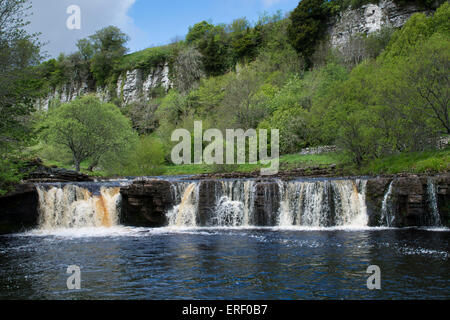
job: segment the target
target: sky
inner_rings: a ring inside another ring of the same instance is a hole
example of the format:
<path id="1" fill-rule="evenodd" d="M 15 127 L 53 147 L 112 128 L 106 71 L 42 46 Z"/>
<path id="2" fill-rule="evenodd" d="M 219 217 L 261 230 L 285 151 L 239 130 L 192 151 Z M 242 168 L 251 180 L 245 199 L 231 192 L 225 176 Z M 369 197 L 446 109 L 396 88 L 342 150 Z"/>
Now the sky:
<path id="1" fill-rule="evenodd" d="M 76 51 L 76 43 L 78 39 L 85 38 L 102 28 L 111 25 L 115 25 L 129 35 L 131 39 L 127 45 L 130 53 L 153 46 L 168 44 L 174 39 L 184 37 L 187 33 L 190 26 L 204 20 L 217 24 L 222 23 L 230 23 L 235 19 L 245 17 L 252 22 L 257 21 L 259 16 L 266 12 L 270 14 L 275 13 L 280 9 L 284 14 L 294 9 L 300 0 L 31 0 L 32 5 L 29 30 L 41 33 L 40 40 L 45 43 L 44 49 L 50 57 L 56 57 L 62 52 L 68 54 Z M 69 7 L 76 5 L 80 10 L 79 16 L 74 16 L 76 11 L 67 12 Z M 76 25 L 75 21 L 80 21 L 80 28 L 67 28 L 67 19 L 70 25 Z"/>

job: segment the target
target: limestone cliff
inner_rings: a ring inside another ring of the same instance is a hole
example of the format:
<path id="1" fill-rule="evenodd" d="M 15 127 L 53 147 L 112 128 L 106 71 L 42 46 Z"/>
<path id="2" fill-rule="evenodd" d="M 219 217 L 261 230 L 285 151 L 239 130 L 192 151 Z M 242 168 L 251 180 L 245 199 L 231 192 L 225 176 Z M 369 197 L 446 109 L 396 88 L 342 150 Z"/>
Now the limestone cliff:
<path id="1" fill-rule="evenodd" d="M 363 34 L 367 34 L 378 31 L 384 26 L 388 26 L 396 28 L 403 26 L 408 19 L 415 13 L 420 12 L 430 13 L 413 4 L 399 6 L 391 0 L 382 0 L 377 4 L 368 4 L 354 10 L 348 9 L 339 14 L 333 21 L 329 31 L 331 43 L 333 47 L 341 47 L 346 45 L 349 41 L 352 35 Z"/>
<path id="2" fill-rule="evenodd" d="M 48 110 L 50 104 L 52 100 L 58 100 L 62 102 L 69 102 L 82 95 L 93 93 L 103 101 L 110 101 L 115 98 L 119 99 L 120 104 L 125 105 L 142 100 L 148 100 L 153 89 L 161 87 L 167 90 L 173 85 L 169 77 L 169 67 L 168 62 L 155 67 L 148 72 L 140 69 L 129 70 L 122 74 L 112 86 L 98 87 L 88 85 L 88 81 L 83 81 L 79 83 L 68 83 L 56 88 L 49 93 L 47 97 L 40 99 L 35 103 L 38 110 Z"/>

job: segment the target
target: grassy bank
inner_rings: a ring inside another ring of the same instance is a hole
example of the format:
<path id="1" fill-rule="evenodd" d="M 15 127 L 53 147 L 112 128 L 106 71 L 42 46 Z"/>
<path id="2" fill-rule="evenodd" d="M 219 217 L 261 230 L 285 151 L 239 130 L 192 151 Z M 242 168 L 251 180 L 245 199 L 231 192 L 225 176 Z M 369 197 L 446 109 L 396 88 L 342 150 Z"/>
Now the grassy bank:
<path id="1" fill-rule="evenodd" d="M 423 173 L 428 173 L 430 174 L 442 172 L 450 172 L 450 148 L 445 149 L 447 150 L 438 151 L 407 153 L 386 157 L 374 160 L 369 163 L 359 171 L 363 174 L 373 175 L 380 174 L 414 173 L 416 174 Z"/>
<path id="2" fill-rule="evenodd" d="M 240 172 L 252 172 L 260 170 L 263 166 L 259 163 L 253 165 L 249 164 L 237 165 L 191 165 L 169 166 L 165 166 L 165 175 L 197 174 L 217 173 Z M 328 166 L 334 164 L 338 164 L 342 162 L 342 158 L 339 154 L 333 153 L 317 155 L 302 155 L 296 154 L 280 156 L 280 170 L 290 170 L 300 168 L 304 168 L 322 166 Z"/>
<path id="3" fill-rule="evenodd" d="M 445 150 L 429 152 L 404 153 L 370 161 L 360 168 L 356 168 L 348 163 L 343 155 L 339 153 L 331 153 L 316 155 L 302 155 L 298 154 L 284 155 L 280 157 L 280 171 L 287 171 L 301 168 L 303 169 L 311 167 L 324 167 L 332 165 L 336 165 L 340 172 L 345 175 L 376 175 L 405 173 L 420 174 L 430 174 L 450 171 L 450 147 Z M 168 165 L 164 166 L 164 175 L 193 175 L 213 173 L 220 173 L 241 172 L 241 173 L 258 171 L 262 168 L 261 164 L 252 165 L 248 164 L 242 165 L 179 165 L 181 166 Z M 99 177 L 105 177 L 106 173 L 103 171 L 88 172 L 88 162 L 81 164 L 81 171 L 89 175 Z M 44 160 L 45 165 L 50 166 L 55 166 L 68 169 L 74 169 L 69 165 L 65 165 L 57 162 Z"/>

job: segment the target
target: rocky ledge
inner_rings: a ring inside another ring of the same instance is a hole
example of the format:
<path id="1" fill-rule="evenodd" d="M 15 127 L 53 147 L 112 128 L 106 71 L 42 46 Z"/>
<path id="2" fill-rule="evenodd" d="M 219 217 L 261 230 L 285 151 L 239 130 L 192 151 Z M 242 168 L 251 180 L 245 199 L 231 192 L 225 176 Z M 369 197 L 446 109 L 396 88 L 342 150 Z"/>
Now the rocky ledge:
<path id="1" fill-rule="evenodd" d="M 31 161 L 26 165 L 25 170 L 28 172 L 23 180 L 28 183 L 41 183 L 64 182 L 82 182 L 93 181 L 93 179 L 87 175 L 75 171 L 54 167 L 44 166 L 40 159 L 35 160 Z"/>
<path id="2" fill-rule="evenodd" d="M 366 188 L 366 202 L 369 219 L 368 226 L 375 227 L 386 224 L 382 221 L 383 204 L 392 216 L 392 227 L 432 226 L 435 218 L 433 210 L 437 209 L 442 225 L 450 228 L 450 172 L 433 176 L 405 175 L 368 178 Z M 165 213 L 175 205 L 171 190 L 172 186 L 170 181 L 156 180 L 137 181 L 121 190 L 123 198 L 122 205 L 122 223 L 129 225 L 157 227 L 167 225 L 167 219 Z M 278 206 L 279 188 L 277 181 L 273 179 L 260 177 L 255 182 L 255 207 L 256 225 L 273 225 Z M 222 175 L 205 175 L 197 177 L 190 177 L 189 180 L 200 180 L 199 191 L 199 223 L 202 225 L 210 219 L 211 210 L 215 205 L 215 191 L 222 178 L 253 178 L 245 174 L 237 174 Z M 431 198 L 430 194 L 436 194 L 436 198 Z M 290 180 L 295 177 L 291 176 L 286 180 Z M 429 188 L 434 188 L 431 193 Z"/>
<path id="3" fill-rule="evenodd" d="M 379 177 L 369 179 L 367 183 L 366 200 L 370 226 L 379 226 L 382 212 L 383 204 L 388 211 L 392 213 L 392 227 L 429 226 L 433 223 L 433 206 L 435 205 L 439 213 L 442 225 L 450 227 L 450 173 L 445 173 L 434 176 L 416 175 L 411 175 L 388 177 Z M 430 194 L 436 194 L 436 198 L 432 199 Z M 428 188 L 435 188 L 432 193 Z"/>

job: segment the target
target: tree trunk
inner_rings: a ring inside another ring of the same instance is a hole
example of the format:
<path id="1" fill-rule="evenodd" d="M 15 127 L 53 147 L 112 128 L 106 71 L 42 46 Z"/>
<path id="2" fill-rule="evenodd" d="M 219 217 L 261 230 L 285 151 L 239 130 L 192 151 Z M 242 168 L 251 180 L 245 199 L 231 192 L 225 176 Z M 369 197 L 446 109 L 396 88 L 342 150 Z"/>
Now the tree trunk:
<path id="1" fill-rule="evenodd" d="M 93 172 L 93 169 L 97 166 L 99 161 L 97 160 L 94 161 L 89 165 L 88 170 L 89 172 Z"/>
<path id="2" fill-rule="evenodd" d="M 78 172 L 80 172 L 80 161 L 78 160 L 74 160 L 75 164 L 75 170 Z"/>

